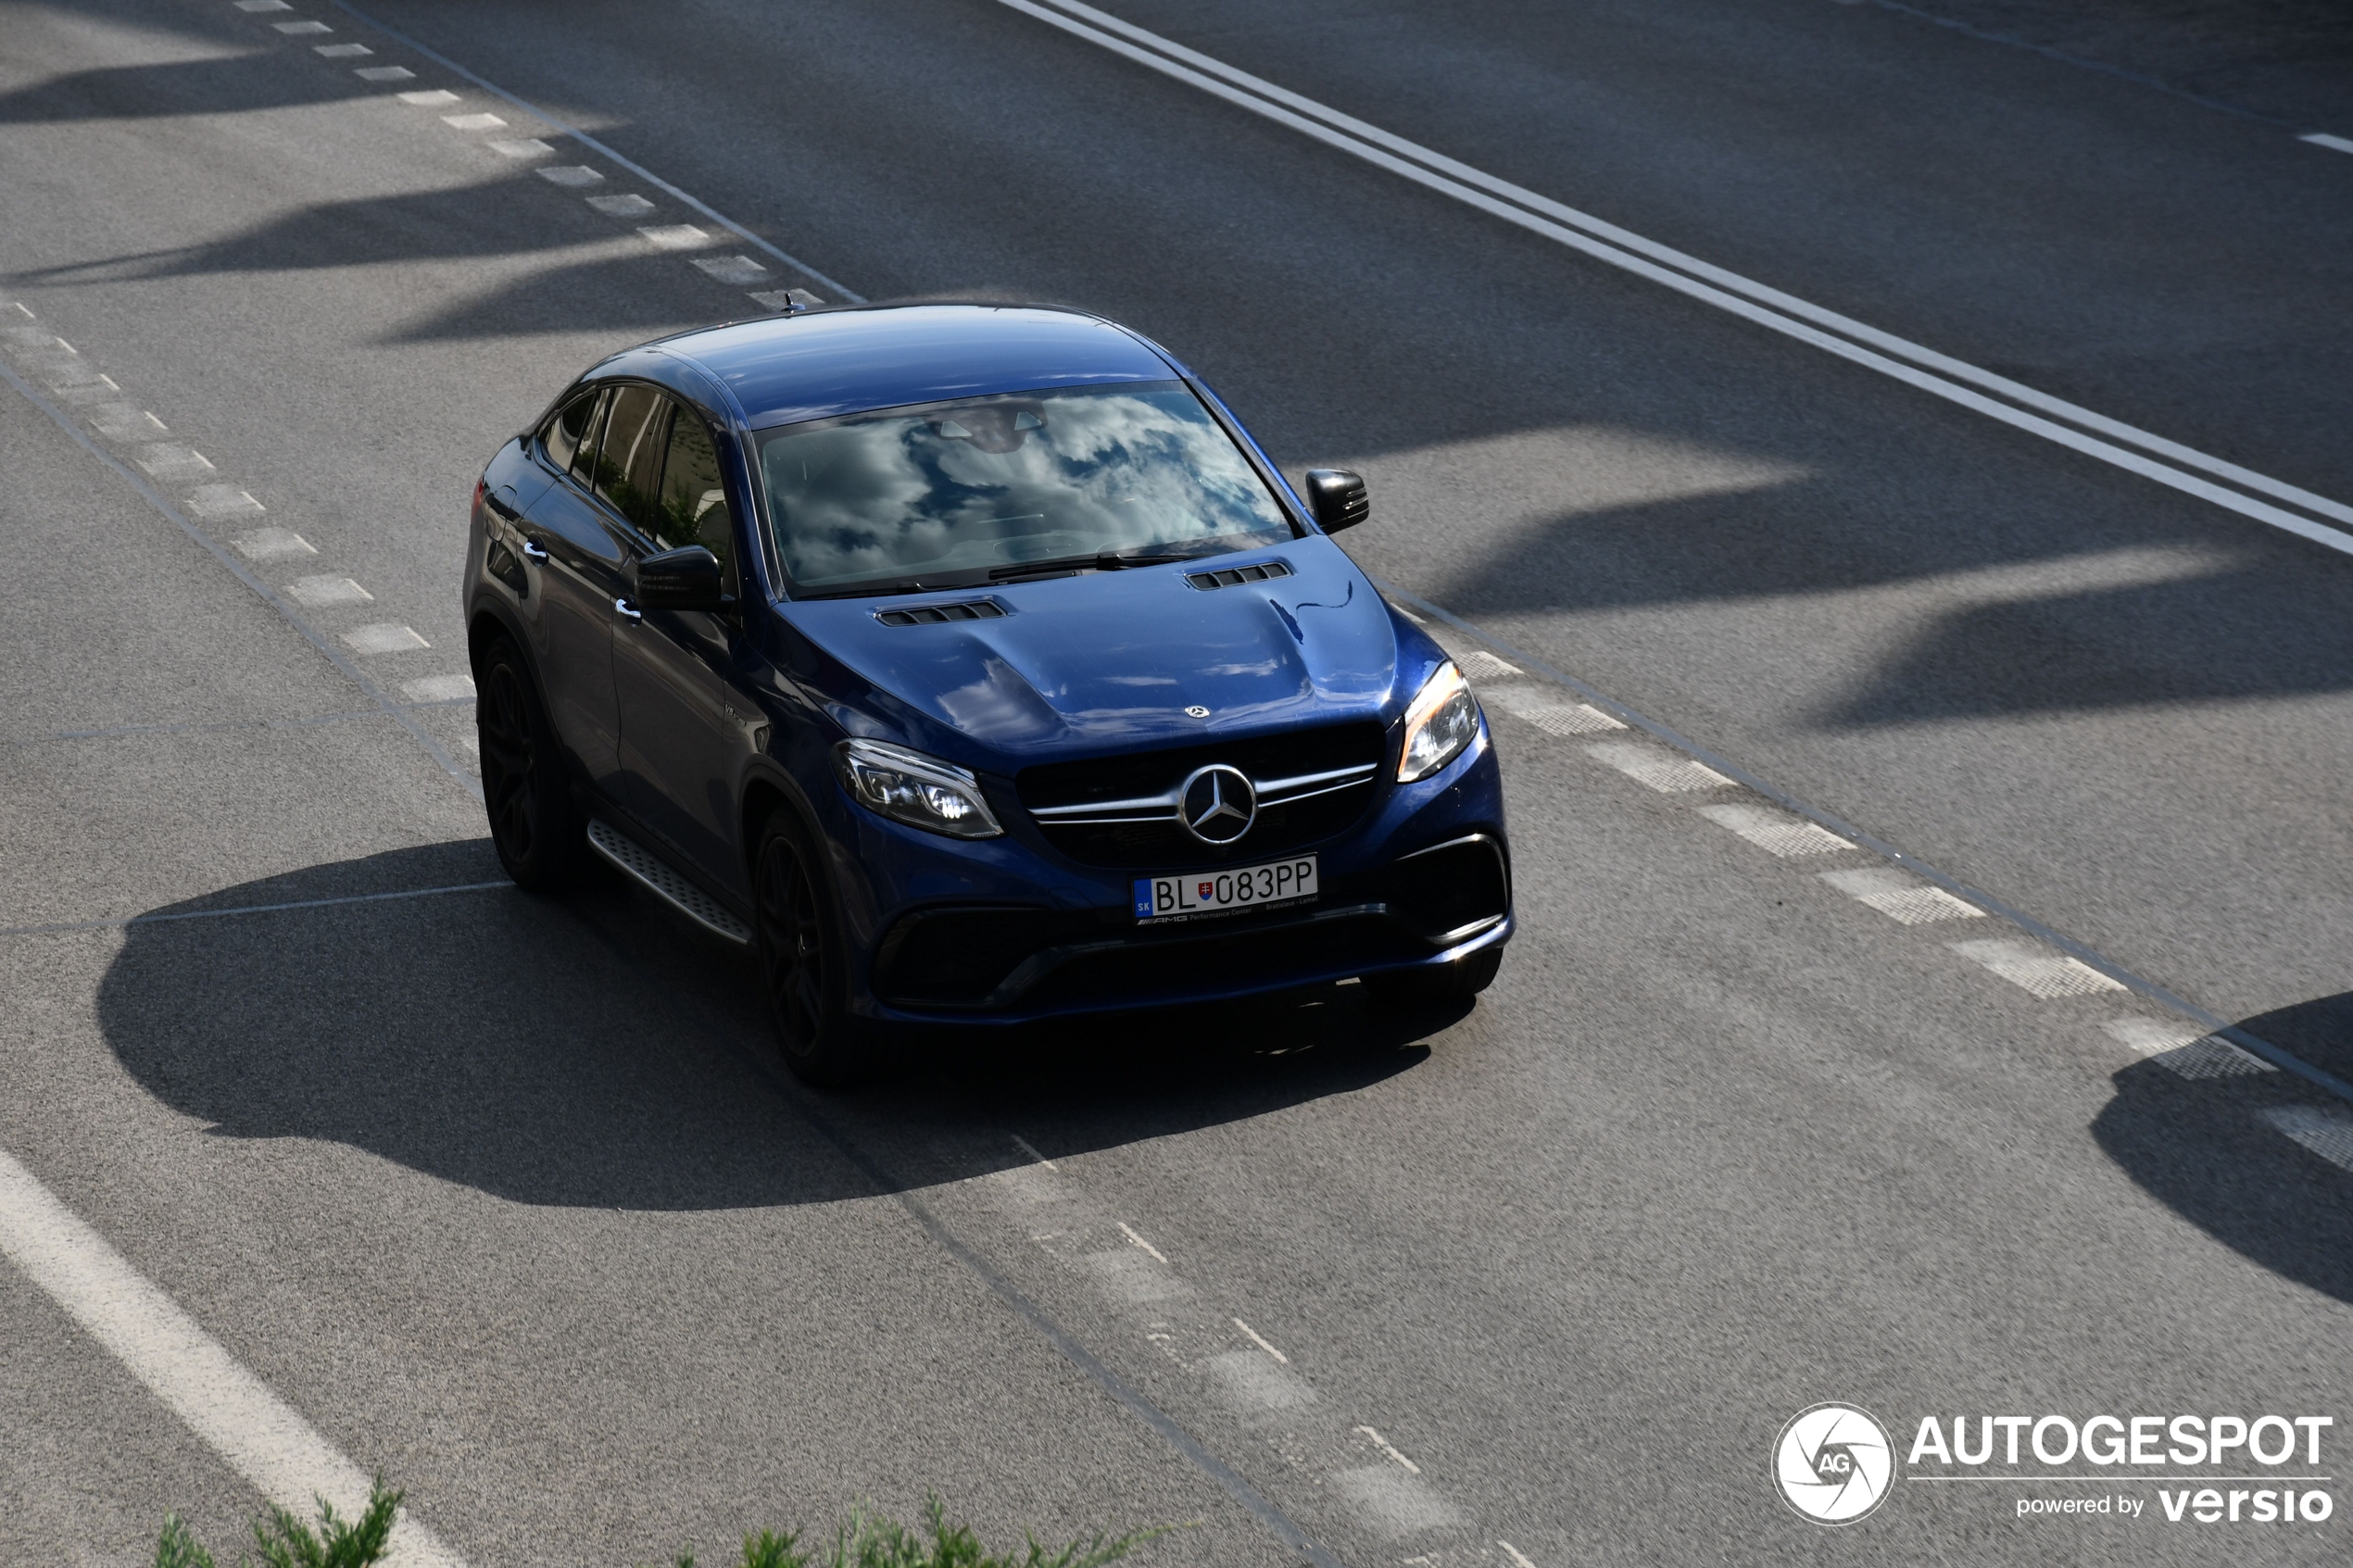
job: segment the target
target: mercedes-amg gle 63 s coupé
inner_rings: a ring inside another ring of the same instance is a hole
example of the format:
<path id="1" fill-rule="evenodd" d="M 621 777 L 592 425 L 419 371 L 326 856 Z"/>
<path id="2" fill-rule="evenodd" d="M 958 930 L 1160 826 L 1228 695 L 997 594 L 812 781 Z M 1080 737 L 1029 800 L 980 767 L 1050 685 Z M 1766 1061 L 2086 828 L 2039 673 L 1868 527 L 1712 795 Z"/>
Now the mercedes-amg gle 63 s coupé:
<path id="1" fill-rule="evenodd" d="M 487 464 L 473 504 L 465 589 L 488 816 L 497 854 L 519 884 L 553 889 L 600 856 L 719 936 L 754 948 L 786 1064 L 821 1084 L 851 1074 L 875 1026 L 918 1021 L 1000 1026 L 1054 1016 L 1231 998 L 1358 979 L 1378 993 L 1468 997 L 1491 981 L 1514 924 L 1500 772 L 1484 716 L 1457 667 L 1327 536 L 1365 517 L 1364 484 L 1342 470 L 1310 471 L 1302 500 L 1211 390 L 1154 344 L 1101 318 L 1052 308 L 917 306 L 824 309 L 687 332 L 620 353 L 589 370 Z"/>

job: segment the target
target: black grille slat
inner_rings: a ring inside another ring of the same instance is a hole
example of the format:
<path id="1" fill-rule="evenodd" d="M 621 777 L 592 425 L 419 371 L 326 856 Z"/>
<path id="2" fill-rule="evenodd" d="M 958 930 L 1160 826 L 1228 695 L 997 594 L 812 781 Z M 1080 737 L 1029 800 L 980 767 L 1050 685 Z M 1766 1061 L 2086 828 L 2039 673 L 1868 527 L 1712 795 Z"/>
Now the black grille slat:
<path id="1" fill-rule="evenodd" d="M 1280 559 L 1238 567 L 1188 574 L 1186 581 L 1194 588 L 1206 591 L 1249 583 L 1289 577 L 1293 574 L 1288 564 Z"/>
<path id="2" fill-rule="evenodd" d="M 875 618 L 883 625 L 898 627 L 1002 618 L 1008 613 L 1002 606 L 990 598 L 877 610 Z"/>
<path id="3" fill-rule="evenodd" d="M 1261 783 L 1382 762 L 1388 749 L 1387 732 L 1378 721 L 1365 721 L 1161 750 L 1035 766 L 1019 772 L 1014 783 L 1022 805 L 1030 809 L 1154 797 L 1173 787 L 1193 770 L 1213 762 L 1227 763 Z M 1344 832 L 1360 818 L 1375 795 L 1377 771 L 1356 784 L 1288 803 L 1264 805 L 1252 829 L 1231 847 L 1203 845 L 1173 821 L 1097 824 L 1061 823 L 1032 818 L 1056 849 L 1085 865 L 1139 870 L 1172 870 L 1242 862 L 1280 855 Z"/>

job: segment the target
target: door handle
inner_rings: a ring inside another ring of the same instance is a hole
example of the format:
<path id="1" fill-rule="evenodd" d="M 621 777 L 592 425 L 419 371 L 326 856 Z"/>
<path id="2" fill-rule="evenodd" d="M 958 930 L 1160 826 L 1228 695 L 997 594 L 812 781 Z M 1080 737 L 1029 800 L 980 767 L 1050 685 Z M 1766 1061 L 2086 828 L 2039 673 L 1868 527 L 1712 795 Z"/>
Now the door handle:
<path id="1" fill-rule="evenodd" d="M 551 558 L 545 546 L 535 540 L 526 538 L 522 546 L 522 552 L 526 558 L 535 564 L 545 565 L 548 563 Z"/>
<path id="2" fill-rule="evenodd" d="M 642 621 L 643 616 L 642 612 L 631 605 L 627 598 L 616 598 L 613 603 L 614 611 L 625 621 L 634 624 Z"/>

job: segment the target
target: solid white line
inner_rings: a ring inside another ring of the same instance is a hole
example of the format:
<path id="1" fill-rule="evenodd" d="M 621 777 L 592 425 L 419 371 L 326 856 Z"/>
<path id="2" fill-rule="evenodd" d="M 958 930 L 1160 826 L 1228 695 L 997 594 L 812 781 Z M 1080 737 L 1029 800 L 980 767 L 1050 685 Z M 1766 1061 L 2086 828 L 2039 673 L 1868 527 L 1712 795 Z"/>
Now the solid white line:
<path id="1" fill-rule="evenodd" d="M 1517 1568 L 1535 1568 L 1535 1564 L 1510 1542 L 1499 1539 L 1496 1544 L 1504 1551 Z"/>
<path id="2" fill-rule="evenodd" d="M 1239 1317 L 1234 1317 L 1230 1320 L 1248 1337 L 1279 1363 L 1289 1365 L 1289 1358 Z"/>
<path id="3" fill-rule="evenodd" d="M 2298 137 L 2300 141 L 2344 153 L 2353 154 L 2353 140 L 2327 133 L 2314 132 Z"/>
<path id="4" fill-rule="evenodd" d="M 371 1478 L 241 1364 L 166 1294 L 130 1265 L 99 1234 L 63 1205 L 17 1160 L 0 1150 L 0 1249 L 204 1441 L 270 1499 L 308 1518 L 320 1497 L 352 1517 L 366 1506 Z M 420 1523 L 404 1517 L 388 1561 L 410 1568 L 461 1568 L 461 1562 Z"/>
<path id="5" fill-rule="evenodd" d="M 1482 211 L 1628 271 L 2012 426 L 2334 549 L 2353 555 L 2352 536 L 1972 391 L 1963 382 L 2168 458 L 2340 521 L 2353 523 L 2352 508 L 2066 402 L 1700 260 L 1472 168 L 1072 0 L 1051 0 L 1060 11 L 1031 0 L 999 0 L 1013 8 Z"/>
<path id="6" fill-rule="evenodd" d="M 1025 1139 L 1018 1135 L 1010 1135 L 1013 1142 L 1033 1160 L 1049 1170 L 1059 1173 L 1059 1168 L 1053 1160 L 1044 1156 Z"/>
<path id="7" fill-rule="evenodd" d="M 1387 1456 L 1410 1473 L 1416 1474 L 1421 1473 L 1418 1466 L 1391 1445 L 1376 1430 L 1367 1425 L 1359 1425 L 1353 1430 L 1367 1436 L 1372 1443 Z"/>
<path id="8" fill-rule="evenodd" d="M 1131 1243 L 1165 1265 L 1170 1261 L 1167 1258 L 1124 1222 L 1117 1222 L 1118 1227 Z"/>

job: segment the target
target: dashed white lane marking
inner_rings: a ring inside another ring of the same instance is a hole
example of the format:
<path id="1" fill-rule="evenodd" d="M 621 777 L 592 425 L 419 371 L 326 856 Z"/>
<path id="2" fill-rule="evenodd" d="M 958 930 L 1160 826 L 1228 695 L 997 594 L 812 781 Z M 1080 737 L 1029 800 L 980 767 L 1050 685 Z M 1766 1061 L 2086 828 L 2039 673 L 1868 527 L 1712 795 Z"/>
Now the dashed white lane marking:
<path id="1" fill-rule="evenodd" d="M 132 1266 L 100 1234 L 74 1214 L 12 1156 L 0 1151 L 0 1251 L 203 1440 L 271 1501 L 307 1515 L 321 1497 L 353 1517 L 366 1505 L 369 1476 L 239 1362 L 172 1298 Z M 389 1561 L 411 1568 L 459 1568 L 460 1561 L 417 1521 L 405 1517 L 396 1527 Z"/>
<path id="2" fill-rule="evenodd" d="M 2345 153 L 2353 154 L 2353 140 L 2327 133 L 2314 132 L 2298 137 L 2301 141 L 2322 147 Z"/>
<path id="3" fill-rule="evenodd" d="M 2185 1079 L 2196 1080 L 2263 1074 L 2278 1071 L 2272 1065 L 2195 1024 L 2182 1021 L 2137 1017 L 2103 1021 L 2102 1029 L 2113 1039 Z"/>
<path id="4" fill-rule="evenodd" d="M 2317 1156 L 2347 1172 L 2353 1173 L 2353 1117 L 2341 1108 L 2300 1105 L 2269 1107 L 2259 1113 L 2265 1122 Z"/>
<path id="5" fill-rule="evenodd" d="M 1621 731 L 1629 727 L 1617 719 L 1586 704 L 1567 700 L 1551 692 L 1526 686 L 1501 686 L 1482 692 L 1482 699 L 1492 700 L 1507 711 L 1545 733 L 1562 738 Z"/>
<path id="6" fill-rule="evenodd" d="M 476 687 L 472 677 L 462 672 L 426 677 L 404 683 L 400 688 L 403 696 L 415 702 L 444 702 L 476 696 Z"/>
<path id="7" fill-rule="evenodd" d="M 540 168 L 536 171 L 540 177 L 560 186 L 575 188 L 601 182 L 605 177 L 599 170 L 584 166 L 551 166 Z"/>
<path id="8" fill-rule="evenodd" d="M 1535 1568 L 1535 1564 L 1509 1541 L 1500 1539 L 1495 1543 L 1507 1556 L 1516 1568 Z"/>
<path id="9" fill-rule="evenodd" d="M 1460 1515 L 1428 1482 L 1386 1461 L 1335 1473 L 1329 1477 L 1332 1487 L 1345 1499 L 1375 1531 L 1392 1539 L 1458 1524 Z"/>
<path id="10" fill-rule="evenodd" d="M 2023 940 L 1986 939 L 1946 944 L 1952 949 L 2040 998 L 2048 999 L 2124 991 L 2124 985 L 2073 958 L 2056 953 L 2039 944 Z"/>
<path id="11" fill-rule="evenodd" d="M 642 227 L 637 230 L 638 233 L 657 247 L 666 249 L 683 249 L 695 248 L 711 243 L 714 237 L 698 226 L 683 225 Z"/>
<path id="12" fill-rule="evenodd" d="M 1587 754 L 1659 793 L 1681 793 L 1704 791 L 1728 786 L 1732 781 L 1692 759 L 1637 742 L 1594 744 L 1584 748 Z"/>
<path id="13" fill-rule="evenodd" d="M 1114 1300 L 1136 1305 L 1155 1304 L 1190 1298 L 1194 1294 L 1192 1287 L 1164 1266 L 1141 1254 L 1132 1246 L 1087 1255 L 1081 1261 L 1101 1290 Z"/>
<path id="14" fill-rule="evenodd" d="M 459 102 L 459 94 L 445 89 L 429 89 L 405 92 L 396 94 L 400 101 L 417 107 L 433 107 Z"/>
<path id="15" fill-rule="evenodd" d="M 1848 841 L 1808 821 L 1770 807 L 1727 803 L 1697 807 L 1699 814 L 1779 858 L 1794 858 L 1843 851 L 1855 847 Z"/>
<path id="16" fill-rule="evenodd" d="M 314 46 L 314 52 L 326 58 L 347 58 L 371 56 L 374 50 L 365 44 L 354 43 L 343 43 Z"/>
<path id="17" fill-rule="evenodd" d="M 1303 1379 L 1252 1350 L 1242 1349 L 1210 1357 L 1202 1364 L 1230 1403 L 1249 1411 L 1298 1411 L 1320 1402 L 1320 1395 Z"/>
<path id="18" fill-rule="evenodd" d="M 277 31 L 291 36 L 325 34 L 334 31 L 330 25 L 317 20 L 296 20 L 271 24 Z"/>
<path id="19" fill-rule="evenodd" d="M 794 288 L 786 290 L 750 293 L 749 297 L 772 311 L 786 311 L 797 307 L 805 308 L 824 303 L 820 297 L 806 289 Z"/>
<path id="20" fill-rule="evenodd" d="M 734 257 L 696 258 L 692 264 L 721 282 L 739 286 L 772 281 L 773 275 L 768 269 L 747 257 L 738 255 Z"/>
<path id="21" fill-rule="evenodd" d="M 1118 1228 L 1130 1243 L 1164 1265 L 1170 1261 L 1159 1250 L 1124 1222 L 1117 1222 Z"/>
<path id="22" fill-rule="evenodd" d="M 1043 1155 L 1024 1138 L 1017 1135 L 1011 1135 L 1011 1140 L 1025 1153 L 1048 1171 L 1059 1173 L 1060 1168 L 1054 1161 Z"/>
<path id="23" fill-rule="evenodd" d="M 292 6 L 288 0 L 235 0 L 236 8 L 248 13 L 266 13 L 291 10 Z"/>
<path id="24" fill-rule="evenodd" d="M 213 465 L 200 454 L 186 446 L 155 443 L 143 448 L 134 457 L 140 467 L 153 477 L 167 481 L 177 481 L 213 471 Z"/>
<path id="25" fill-rule="evenodd" d="M 281 527 L 269 527 L 247 533 L 231 541 L 232 546 L 250 560 L 268 561 L 317 555 L 316 548 L 296 533 Z"/>
<path id="26" fill-rule="evenodd" d="M 1359 1425 L 1353 1430 L 1365 1436 L 1388 1458 L 1412 1474 L 1420 1474 L 1420 1468 L 1386 1440 L 1379 1432 L 1368 1425 Z"/>
<path id="27" fill-rule="evenodd" d="M 374 596 L 354 581 L 348 578 L 321 575 L 298 579 L 289 584 L 285 590 L 290 597 L 310 608 L 371 603 Z"/>
<path id="28" fill-rule="evenodd" d="M 229 483 L 216 483 L 198 486 L 186 496 L 185 503 L 197 516 L 208 521 L 221 521 L 238 516 L 262 513 L 267 509 L 247 492 Z"/>
<path id="29" fill-rule="evenodd" d="M 341 640 L 355 652 L 369 655 L 388 654 L 429 647 L 430 644 L 410 627 L 395 623 L 375 623 L 359 627 L 344 634 Z"/>
<path id="30" fill-rule="evenodd" d="M 1818 872 L 1818 878 L 1850 897 L 1907 926 L 1964 918 L 1984 918 L 1984 911 L 1949 893 L 1887 865 Z"/>
<path id="31" fill-rule="evenodd" d="M 596 210 L 609 217 L 623 218 L 637 216 L 654 210 L 654 204 L 640 194 L 632 193 L 599 195 L 585 198 L 586 204 Z"/>
<path id="32" fill-rule="evenodd" d="M 551 144 L 538 138 L 491 139 L 486 144 L 495 152 L 509 158 L 522 158 L 551 155 L 554 150 Z"/>
<path id="33" fill-rule="evenodd" d="M 1485 650 L 1472 650 L 1455 657 L 1457 667 L 1466 677 L 1472 680 L 1496 679 L 1523 674 L 1519 668 Z"/>
<path id="34" fill-rule="evenodd" d="M 1269 1356 L 1281 1364 L 1289 1364 L 1289 1358 L 1239 1317 L 1232 1317 L 1231 1321 L 1238 1329 Z"/>
<path id="35" fill-rule="evenodd" d="M 2208 1032 L 2196 1024 L 2178 1020 L 2166 1020 L 2143 1017 L 2131 1017 L 2103 1021 L 2100 1027 L 2113 1039 L 2144 1057 L 2151 1057 L 2186 1046 L 2206 1036 Z"/>
<path id="36" fill-rule="evenodd" d="M 103 403 L 89 410 L 86 417 L 94 429 L 111 439 L 119 441 L 140 441 L 169 433 L 168 427 L 153 414 L 127 402 Z"/>
<path id="37" fill-rule="evenodd" d="M 415 73 L 408 68 L 399 66 L 380 66 L 357 69 L 355 74 L 366 81 L 381 82 L 413 79 Z"/>
<path id="38" fill-rule="evenodd" d="M 442 117 L 444 123 L 457 130 L 472 132 L 498 129 L 506 126 L 508 121 L 497 115 L 485 111 Z"/>

